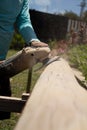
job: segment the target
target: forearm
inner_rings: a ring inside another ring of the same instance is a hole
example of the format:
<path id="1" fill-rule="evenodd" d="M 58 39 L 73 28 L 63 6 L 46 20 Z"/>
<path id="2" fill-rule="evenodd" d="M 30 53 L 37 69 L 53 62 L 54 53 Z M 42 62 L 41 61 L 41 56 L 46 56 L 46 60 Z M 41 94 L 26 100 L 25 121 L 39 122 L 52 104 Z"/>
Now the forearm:
<path id="1" fill-rule="evenodd" d="M 28 44 L 33 41 L 39 41 L 39 40 L 36 35 L 34 31 L 31 27 L 27 26 L 28 27 L 23 27 L 20 31 L 20 33 L 26 42 Z"/>
<path id="2" fill-rule="evenodd" d="M 39 41 L 32 26 L 30 18 L 29 9 L 29 3 L 28 5 L 29 1 L 27 0 L 26 0 L 22 9 L 18 17 L 17 18 L 17 22 L 16 20 L 17 26 L 17 27 L 20 33 L 23 37 L 27 44 L 28 43 L 32 41 L 35 40 Z"/>

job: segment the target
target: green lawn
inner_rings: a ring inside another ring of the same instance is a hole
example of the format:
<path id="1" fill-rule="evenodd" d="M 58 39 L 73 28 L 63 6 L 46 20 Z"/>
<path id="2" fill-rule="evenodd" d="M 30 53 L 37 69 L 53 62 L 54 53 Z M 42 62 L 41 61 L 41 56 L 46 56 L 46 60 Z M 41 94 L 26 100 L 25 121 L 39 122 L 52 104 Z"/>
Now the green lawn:
<path id="1" fill-rule="evenodd" d="M 86 82 L 87 80 L 87 44 L 79 44 L 81 45 L 76 45 L 69 48 L 69 50 L 67 54 L 71 65 L 76 68 L 80 70 L 83 74 L 85 78 Z"/>

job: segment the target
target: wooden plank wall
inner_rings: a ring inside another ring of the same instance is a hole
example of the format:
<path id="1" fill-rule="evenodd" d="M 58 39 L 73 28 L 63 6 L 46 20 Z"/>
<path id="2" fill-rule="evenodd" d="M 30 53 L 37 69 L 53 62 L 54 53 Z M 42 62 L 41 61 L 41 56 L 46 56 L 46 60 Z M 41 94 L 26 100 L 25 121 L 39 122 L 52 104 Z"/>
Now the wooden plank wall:
<path id="1" fill-rule="evenodd" d="M 77 32 L 80 30 L 80 25 L 83 25 L 85 29 L 86 27 L 87 29 L 87 25 L 86 22 L 77 20 L 69 19 L 68 18 L 68 23 L 67 32 L 70 32 L 71 29 L 75 29 L 73 30 Z"/>
<path id="2" fill-rule="evenodd" d="M 66 61 L 62 59 L 58 60 L 60 61 L 56 61 L 48 66 L 46 68 L 42 74 L 37 82 L 31 95 L 27 102 L 20 119 L 19 120 L 14 130 L 87 130 L 87 91 L 79 85 L 76 79 L 72 70 Z"/>

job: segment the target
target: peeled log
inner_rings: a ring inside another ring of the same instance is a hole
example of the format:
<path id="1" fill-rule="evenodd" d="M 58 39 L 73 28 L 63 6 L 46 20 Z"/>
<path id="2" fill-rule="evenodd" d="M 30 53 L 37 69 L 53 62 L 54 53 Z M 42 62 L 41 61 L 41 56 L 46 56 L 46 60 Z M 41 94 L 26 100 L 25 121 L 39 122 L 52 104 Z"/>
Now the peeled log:
<path id="1" fill-rule="evenodd" d="M 51 64 L 48 66 L 46 68 L 40 77 L 38 81 L 35 86 L 30 98 L 28 100 L 21 117 L 17 124 L 15 128 L 15 130 L 87 130 L 87 91 L 79 85 L 76 79 L 75 78 L 72 70 L 66 61 L 62 59 L 58 60 L 60 61 L 56 61 Z"/>

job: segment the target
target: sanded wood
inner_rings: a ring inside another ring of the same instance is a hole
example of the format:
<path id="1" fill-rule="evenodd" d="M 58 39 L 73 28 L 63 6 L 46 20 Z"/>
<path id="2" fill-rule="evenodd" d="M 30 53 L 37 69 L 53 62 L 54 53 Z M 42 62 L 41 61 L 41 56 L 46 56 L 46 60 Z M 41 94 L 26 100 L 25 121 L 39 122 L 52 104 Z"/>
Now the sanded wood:
<path id="1" fill-rule="evenodd" d="M 87 91 L 79 85 L 76 79 L 75 78 L 72 70 L 66 61 L 62 59 L 58 60 L 60 61 L 56 61 L 48 66 L 46 68 L 42 74 L 37 82 L 29 100 L 28 100 L 20 119 L 17 124 L 14 130 L 87 130 Z"/>

